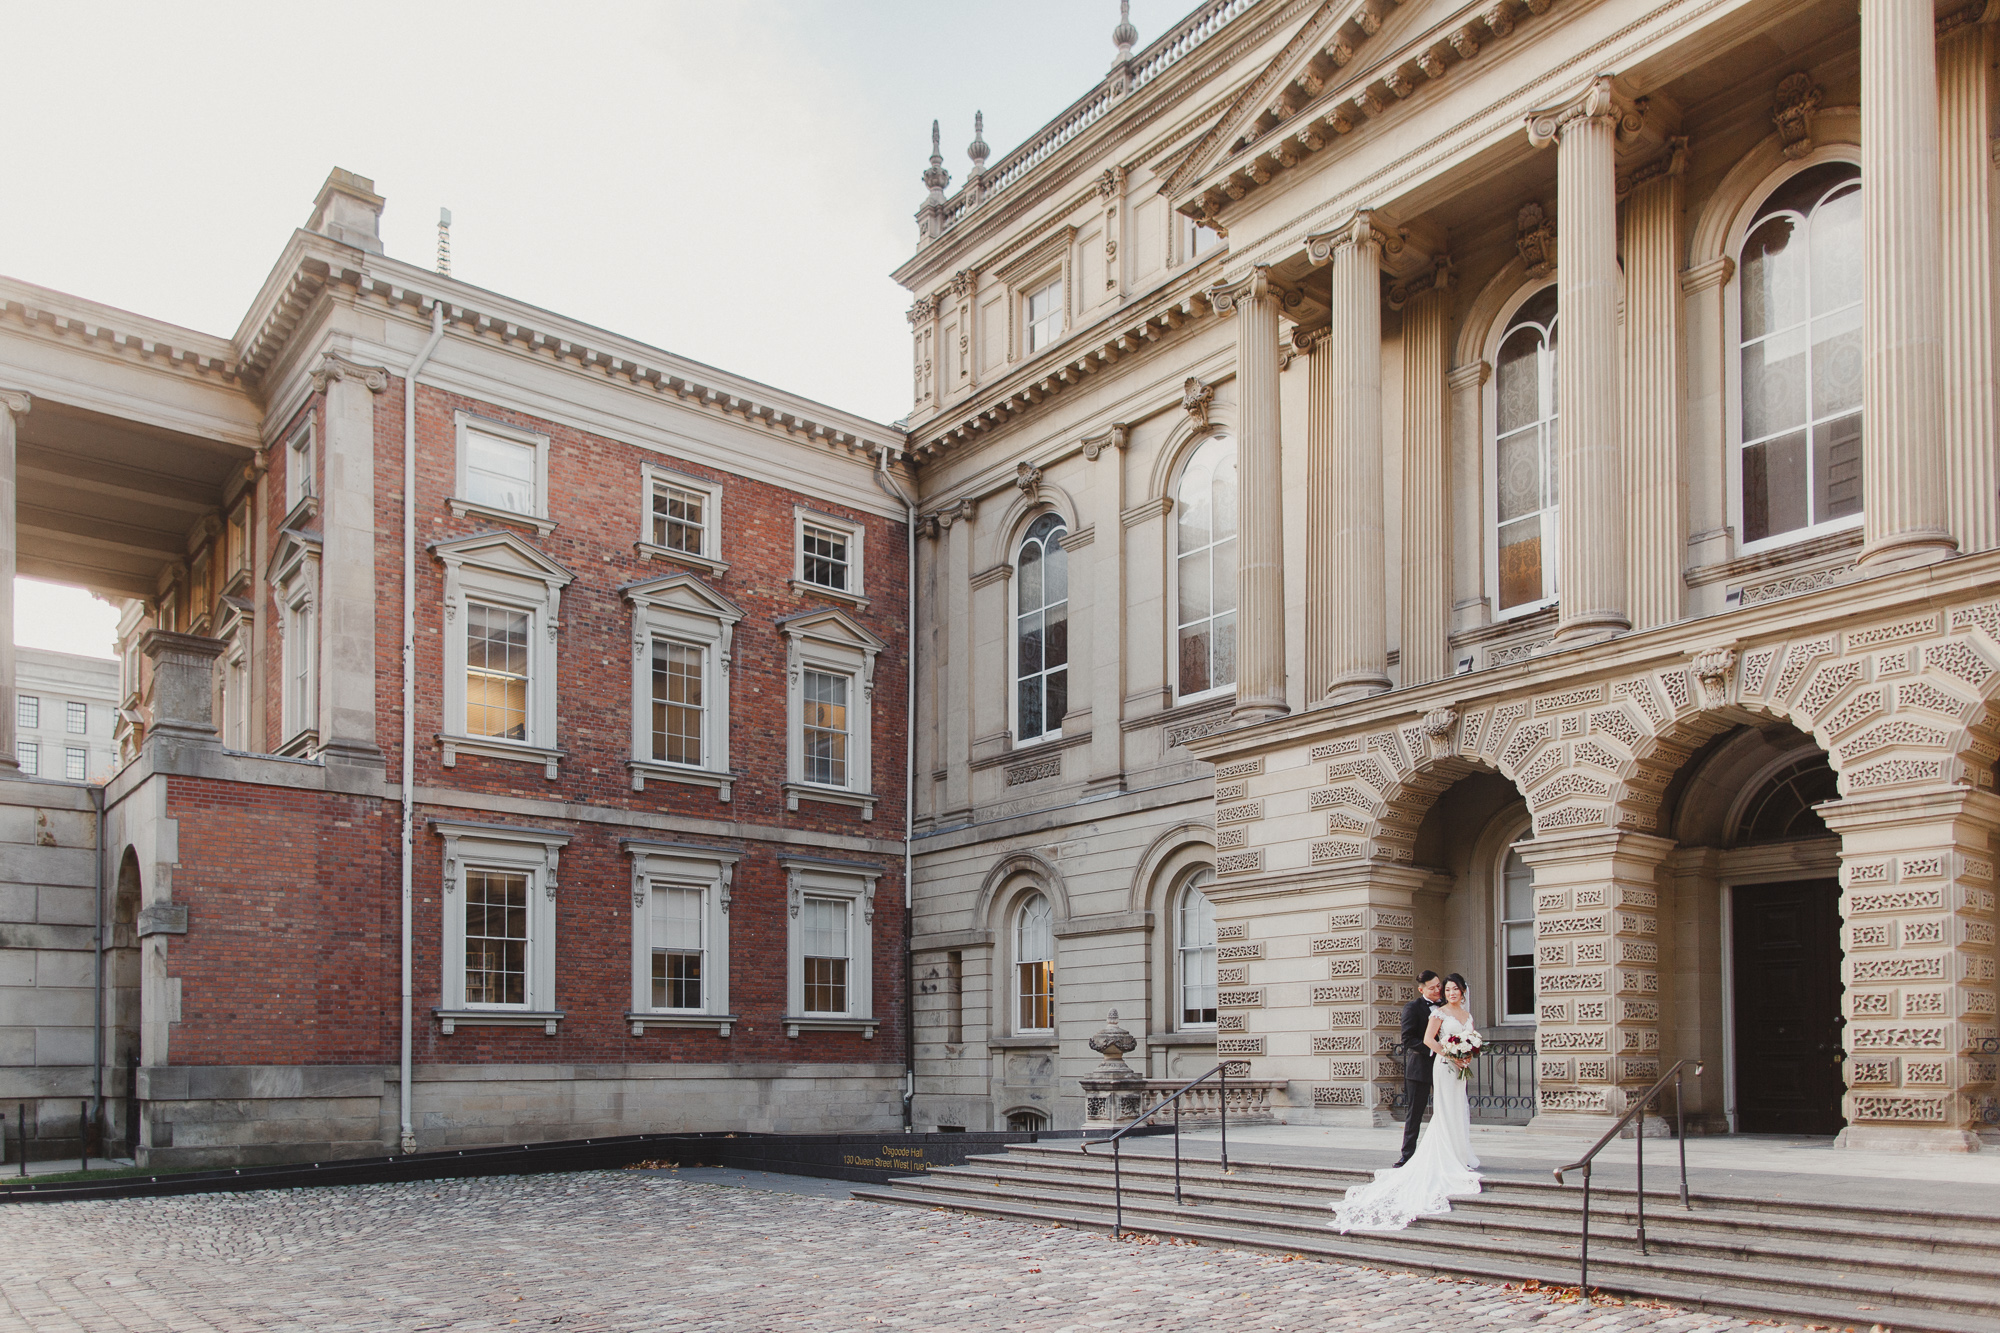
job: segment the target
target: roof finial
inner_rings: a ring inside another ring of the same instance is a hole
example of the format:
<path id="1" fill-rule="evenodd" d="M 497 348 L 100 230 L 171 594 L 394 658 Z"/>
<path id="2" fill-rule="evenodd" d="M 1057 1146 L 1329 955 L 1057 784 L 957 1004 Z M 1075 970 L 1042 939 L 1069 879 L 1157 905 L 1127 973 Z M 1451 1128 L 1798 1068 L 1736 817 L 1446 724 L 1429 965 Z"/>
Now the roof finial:
<path id="1" fill-rule="evenodd" d="M 1112 35 L 1118 50 L 1117 60 L 1120 64 L 1129 60 L 1139 35 L 1129 18 L 1130 0 L 1120 0 L 1120 20 Z"/>
<path id="2" fill-rule="evenodd" d="M 929 203 L 942 204 L 944 197 L 944 190 L 950 181 L 950 173 L 944 169 L 940 146 L 941 138 L 939 122 L 934 119 L 931 134 L 931 151 L 928 167 L 922 175 L 923 182 L 929 191 Z"/>
<path id="3" fill-rule="evenodd" d="M 983 111 L 975 111 L 975 136 L 967 150 L 973 164 L 973 170 L 975 174 L 983 172 L 991 150 L 983 138 Z"/>

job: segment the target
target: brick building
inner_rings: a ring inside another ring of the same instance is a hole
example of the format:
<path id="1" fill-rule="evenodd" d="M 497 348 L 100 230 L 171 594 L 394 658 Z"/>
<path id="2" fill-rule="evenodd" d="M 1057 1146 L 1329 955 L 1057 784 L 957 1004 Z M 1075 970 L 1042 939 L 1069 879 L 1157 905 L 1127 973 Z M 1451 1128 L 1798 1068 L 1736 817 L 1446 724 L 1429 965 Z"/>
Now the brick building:
<path id="1" fill-rule="evenodd" d="M 903 1122 L 905 901 L 903 863 L 908 527 L 899 432 L 387 258 L 376 233 L 383 201 L 366 179 L 336 170 L 232 340 L 210 339 L 10 281 L 0 347 L 22 475 L 21 568 L 125 596 L 122 767 L 104 791 L 103 1046 L 112 1084 L 135 1054 L 140 1153 L 155 1163 L 239 1162 L 639 1130 L 894 1128 Z M 15 804 L 34 805 L 36 784 L 13 783 Z"/>

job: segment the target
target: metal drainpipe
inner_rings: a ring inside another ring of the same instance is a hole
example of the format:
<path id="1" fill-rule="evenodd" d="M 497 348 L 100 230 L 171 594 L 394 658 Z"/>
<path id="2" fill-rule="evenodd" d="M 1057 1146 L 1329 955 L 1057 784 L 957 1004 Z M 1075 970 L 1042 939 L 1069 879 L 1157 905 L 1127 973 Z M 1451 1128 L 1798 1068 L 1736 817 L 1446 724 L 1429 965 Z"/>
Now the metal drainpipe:
<path id="1" fill-rule="evenodd" d="M 878 452 L 878 465 L 874 475 L 879 488 L 903 505 L 906 516 L 906 699 L 905 744 L 906 753 L 904 853 L 905 931 L 905 1008 L 904 1015 L 906 1082 L 904 1097 L 905 1133 L 914 1131 L 914 983 L 912 957 L 909 947 L 913 928 L 913 897 L 911 839 L 913 828 L 915 769 L 914 726 L 916 571 L 916 504 L 887 473 L 889 449 L 883 445 Z"/>
<path id="2" fill-rule="evenodd" d="M 103 1076 L 105 1025 L 104 1019 L 105 885 L 104 865 L 105 847 L 105 787 L 99 783 L 89 787 L 95 814 L 95 872 L 96 918 L 94 968 L 93 1121 L 99 1127 L 101 1147 L 103 1118 Z"/>
<path id="3" fill-rule="evenodd" d="M 416 380 L 444 336 L 444 303 L 433 301 L 431 335 L 406 372 L 403 489 L 403 590 L 401 770 L 400 888 L 401 1004 L 399 1109 L 401 1153 L 410 1154 L 416 1150 L 412 1108 L 412 1001 L 413 765 L 414 627 L 416 442 Z"/>

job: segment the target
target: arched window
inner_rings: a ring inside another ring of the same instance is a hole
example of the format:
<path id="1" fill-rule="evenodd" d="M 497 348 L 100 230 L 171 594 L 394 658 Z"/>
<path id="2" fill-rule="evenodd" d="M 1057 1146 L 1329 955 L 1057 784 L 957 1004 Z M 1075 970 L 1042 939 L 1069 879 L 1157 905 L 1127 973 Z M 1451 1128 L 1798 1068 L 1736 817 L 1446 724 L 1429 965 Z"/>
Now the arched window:
<path id="1" fill-rule="evenodd" d="M 1739 254 L 1740 524 L 1744 547 L 1857 523 L 1862 513 L 1862 206 L 1859 168 L 1836 160 L 1797 172 L 1773 191 L 1753 217 Z"/>
<path id="2" fill-rule="evenodd" d="M 1213 880 L 1213 870 L 1204 869 L 1191 876 L 1181 893 L 1177 914 L 1177 973 L 1180 1002 L 1180 1027 L 1214 1026 L 1217 1017 L 1216 928 L 1214 907 L 1203 887 Z"/>
<path id="3" fill-rule="evenodd" d="M 1052 910 L 1049 900 L 1041 894 L 1034 894 L 1021 904 L 1016 920 L 1017 1032 L 1052 1031 L 1054 959 Z"/>
<path id="4" fill-rule="evenodd" d="M 1838 781 L 1825 755 L 1816 751 L 1786 764 L 1770 775 L 1741 811 L 1733 841 L 1736 846 L 1832 836 L 1822 816 L 1813 808 L 1816 804 L 1838 798 Z"/>
<path id="5" fill-rule="evenodd" d="M 1041 1112 L 1031 1109 L 1018 1109 L 1006 1112 L 1006 1127 L 1009 1132 L 1019 1133 L 1024 1132 L 1034 1133 L 1048 1129 L 1048 1117 Z"/>
<path id="6" fill-rule="evenodd" d="M 1178 694 L 1182 699 L 1225 688 L 1235 683 L 1236 566 L 1237 562 L 1237 465 L 1235 441 L 1216 435 L 1200 445 L 1184 468 L 1175 496 L 1178 606 Z"/>
<path id="7" fill-rule="evenodd" d="M 1016 740 L 1022 742 L 1059 735 L 1067 707 L 1067 554 L 1059 542 L 1067 530 L 1062 517 L 1050 512 L 1035 520 L 1023 539 L 1017 556 L 1017 655 Z"/>
<path id="8" fill-rule="evenodd" d="M 1497 608 L 1503 615 L 1537 608 L 1556 597 L 1555 545 L 1558 516 L 1557 433 L 1557 291 L 1553 283 L 1534 294 L 1518 308 L 1503 333 L 1495 359 L 1494 380 L 1493 521 Z"/>
<path id="9" fill-rule="evenodd" d="M 1509 1021 L 1532 1021 L 1536 1020 L 1534 896 L 1531 871 L 1519 852 L 1510 848 L 1505 855 L 1500 874 L 1499 915 L 1503 1018 Z"/>

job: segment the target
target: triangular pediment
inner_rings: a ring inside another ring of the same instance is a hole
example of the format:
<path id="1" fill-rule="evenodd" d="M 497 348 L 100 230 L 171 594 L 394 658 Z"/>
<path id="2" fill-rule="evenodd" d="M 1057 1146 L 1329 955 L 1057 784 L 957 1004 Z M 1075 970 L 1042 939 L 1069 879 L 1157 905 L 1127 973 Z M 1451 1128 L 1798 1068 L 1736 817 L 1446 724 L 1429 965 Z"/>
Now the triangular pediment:
<path id="1" fill-rule="evenodd" d="M 678 573 L 624 586 L 619 589 L 626 600 L 650 606 L 669 607 L 733 623 L 741 620 L 745 614 L 741 608 L 709 587 L 693 574 Z"/>
<path id="2" fill-rule="evenodd" d="M 863 648 L 871 652 L 879 652 L 886 646 L 884 642 L 845 613 L 835 608 L 825 607 L 797 613 L 778 619 L 777 624 L 783 634 L 793 637 L 806 637 Z"/>
<path id="3" fill-rule="evenodd" d="M 1306 110 L 1313 110 L 1312 122 L 1321 120 L 1337 101 L 1362 90 L 1362 84 L 1392 72 L 1378 68 L 1381 59 L 1430 6 L 1420 0 L 1325 0 L 1294 32 L 1284 46 L 1235 97 L 1212 128 L 1185 151 L 1170 170 L 1160 192 L 1176 199 L 1209 184 L 1266 139 L 1273 146 L 1307 128 Z M 1284 136 L 1272 133 L 1284 126 Z"/>
<path id="4" fill-rule="evenodd" d="M 515 534 L 502 531 L 490 531 L 434 543 L 428 548 L 435 557 L 446 564 L 467 565 L 499 573 L 541 580 L 556 588 L 567 586 L 576 576 Z"/>
<path id="5" fill-rule="evenodd" d="M 302 561 L 309 557 L 319 558 L 322 546 L 320 535 L 288 528 L 281 530 L 271 563 L 273 581 L 282 582 L 290 578 Z"/>

